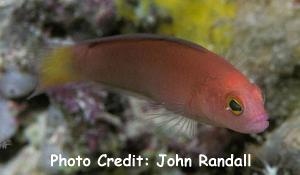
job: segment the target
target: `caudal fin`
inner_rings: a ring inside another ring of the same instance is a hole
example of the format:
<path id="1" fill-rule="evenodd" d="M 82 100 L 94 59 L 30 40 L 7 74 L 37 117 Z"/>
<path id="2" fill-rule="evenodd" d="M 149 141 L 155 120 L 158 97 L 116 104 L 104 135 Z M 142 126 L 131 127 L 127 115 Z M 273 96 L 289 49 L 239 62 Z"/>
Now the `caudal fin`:
<path id="1" fill-rule="evenodd" d="M 38 90 L 41 90 L 46 88 L 53 87 L 64 84 L 69 82 L 78 80 L 78 77 L 75 72 L 73 65 L 73 58 L 72 47 L 70 46 L 64 46 L 66 47 L 61 47 L 53 49 L 41 60 L 39 70 L 39 85 Z"/>

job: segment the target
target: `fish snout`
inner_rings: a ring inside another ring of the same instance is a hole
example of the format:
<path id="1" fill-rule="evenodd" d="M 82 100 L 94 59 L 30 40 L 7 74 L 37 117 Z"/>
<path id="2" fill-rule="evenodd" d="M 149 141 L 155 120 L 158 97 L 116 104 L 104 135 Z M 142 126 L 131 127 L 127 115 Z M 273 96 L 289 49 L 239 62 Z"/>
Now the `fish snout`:
<path id="1" fill-rule="evenodd" d="M 248 127 L 247 127 L 249 131 L 249 133 L 260 133 L 264 131 L 268 128 L 269 124 L 269 116 L 266 114 L 261 114 L 263 115 L 258 115 L 255 119 L 248 123 Z"/>
<path id="2" fill-rule="evenodd" d="M 253 119 L 253 123 L 257 123 L 267 121 L 269 120 L 269 116 L 266 114 L 262 114 L 258 115 L 257 118 L 256 116 L 254 121 Z"/>

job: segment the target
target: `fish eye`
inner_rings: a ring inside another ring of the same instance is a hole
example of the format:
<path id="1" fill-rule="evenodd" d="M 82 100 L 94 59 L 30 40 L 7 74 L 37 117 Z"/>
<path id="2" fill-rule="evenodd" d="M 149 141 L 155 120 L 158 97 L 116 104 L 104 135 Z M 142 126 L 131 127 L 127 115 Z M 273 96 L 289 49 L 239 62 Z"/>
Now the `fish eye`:
<path id="1" fill-rule="evenodd" d="M 237 98 L 233 97 L 229 97 L 227 101 L 227 104 L 226 109 L 231 111 L 234 115 L 238 116 L 242 114 L 243 110 L 243 108 L 242 104 Z"/>

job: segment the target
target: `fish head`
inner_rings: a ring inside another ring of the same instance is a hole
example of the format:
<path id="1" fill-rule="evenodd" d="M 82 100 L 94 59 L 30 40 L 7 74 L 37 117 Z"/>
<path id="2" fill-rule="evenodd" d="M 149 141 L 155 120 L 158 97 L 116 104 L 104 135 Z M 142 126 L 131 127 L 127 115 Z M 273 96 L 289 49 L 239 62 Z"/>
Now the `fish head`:
<path id="1" fill-rule="evenodd" d="M 259 87 L 246 79 L 242 76 L 238 76 L 234 81 L 218 81 L 214 84 L 209 84 L 207 89 L 203 94 L 201 102 L 201 115 L 205 117 L 206 123 L 216 126 L 224 127 L 237 132 L 250 134 L 251 133 L 259 133 L 264 131 L 269 125 L 268 119 L 268 115 L 265 109 L 264 104 L 264 99 L 261 91 Z M 241 81 L 237 80 L 241 79 Z"/>

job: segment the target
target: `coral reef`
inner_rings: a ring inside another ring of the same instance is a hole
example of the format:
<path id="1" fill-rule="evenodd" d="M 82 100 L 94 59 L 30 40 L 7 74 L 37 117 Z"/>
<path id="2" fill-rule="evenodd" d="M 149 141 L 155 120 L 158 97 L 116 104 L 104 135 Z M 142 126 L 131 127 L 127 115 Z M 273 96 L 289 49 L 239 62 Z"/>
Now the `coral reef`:
<path id="1" fill-rule="evenodd" d="M 272 133 L 268 135 L 267 140 L 261 148 L 257 150 L 256 154 L 260 155 L 260 159 L 264 162 L 270 166 L 276 167 L 278 170 L 278 174 L 290 173 L 293 174 L 300 174 L 300 169 L 298 165 L 300 164 L 300 140 L 299 136 L 300 132 L 299 125 L 300 122 L 299 117 L 299 110 L 293 114 L 293 118 L 286 121 L 278 128 Z M 273 154 L 277 152 L 279 154 Z"/>
<path id="2" fill-rule="evenodd" d="M 64 0 L 0 0 L 0 90 L 0 174 L 6 175 L 19 174 L 97 174 L 101 171 L 102 174 L 254 174 L 299 174 L 299 115 L 300 39 L 299 6 L 295 0 L 282 1 L 278 0 L 249 1 L 241 0 L 237 1 L 225 0 L 212 1 L 148 0 L 94 0 L 86 1 Z M 263 88 L 266 98 L 266 105 L 271 117 L 271 127 L 266 133 L 259 135 L 244 135 L 214 127 L 199 125 L 196 135 L 191 138 L 178 134 L 166 127 L 157 127 L 149 121 L 144 120 L 150 112 L 157 113 L 159 110 L 156 105 L 92 83 L 73 83 L 47 90 L 47 94 L 40 94 L 27 100 L 23 98 L 32 92 L 37 84 L 38 62 L 48 47 L 70 43 L 92 38 L 124 33 L 135 33 L 146 32 L 173 35 L 199 43 L 219 53 L 225 54 L 228 59 Z M 49 165 L 49 156 L 53 153 L 59 153 L 67 157 L 79 155 L 91 158 L 96 163 L 99 154 L 106 153 L 114 157 L 123 157 L 130 153 L 148 157 L 151 162 L 158 160 L 157 154 L 162 152 L 171 155 L 178 154 L 195 159 L 201 153 L 213 157 L 227 157 L 232 153 L 238 155 L 249 152 L 254 154 L 254 168 L 243 169 L 235 168 L 202 168 L 196 167 L 160 168 L 154 165 L 135 168 L 103 168 L 92 166 L 86 168 L 72 167 L 53 167 Z"/>
<path id="3" fill-rule="evenodd" d="M 283 2 L 278 0 L 272 1 L 260 1 L 248 2 L 241 6 L 236 22 L 235 34 L 239 37 L 234 37 L 233 44 L 228 54 L 231 61 L 263 88 L 266 104 L 271 120 L 270 134 L 268 134 L 262 147 L 255 147 L 249 146 L 249 150 L 253 151 L 258 157 L 257 163 L 259 173 L 270 174 L 299 174 L 299 168 L 297 168 L 299 157 L 299 147 L 297 147 L 299 136 L 298 131 L 299 119 L 299 75 L 298 77 L 300 57 L 299 51 L 300 33 L 298 29 L 300 24 L 297 19 L 299 16 L 299 8 L 293 0 Z"/>
<path id="4" fill-rule="evenodd" d="M 237 11 L 237 2 L 228 0 L 206 1 L 189 1 L 167 0 L 163 1 L 155 0 L 155 3 L 161 8 L 165 10 L 169 14 L 171 18 L 171 22 L 161 24 L 158 31 L 165 34 L 172 35 L 186 39 L 198 43 L 211 50 L 224 54 L 231 44 L 232 39 L 233 35 L 234 21 Z"/>
<path id="5" fill-rule="evenodd" d="M 113 1 L 105 0 L 94 0 L 86 2 L 82 1 L 72 1 L 48 0 L 46 1 L 36 0 L 34 1 L 26 1 L 18 8 L 14 10 L 14 14 L 13 19 L 15 23 L 21 23 L 27 27 L 34 27 L 43 32 L 43 34 L 49 37 L 63 37 L 72 36 L 74 39 L 79 40 L 90 38 L 97 36 L 101 36 L 109 34 L 113 32 L 114 27 L 115 11 L 115 7 Z"/>
<path id="6" fill-rule="evenodd" d="M 7 102 L 2 99 L 0 101 L 0 109 L 1 113 L 0 124 L 0 148 L 5 147 L 6 141 L 8 141 L 9 138 L 14 135 L 17 129 L 17 124 L 14 113 L 9 106 L 8 102 Z"/>
<path id="7" fill-rule="evenodd" d="M 267 108 L 269 109 L 271 118 L 280 123 L 283 118 L 289 117 L 292 112 L 299 107 L 299 99 L 298 95 L 299 79 L 298 75 L 300 56 L 298 51 L 300 42 L 299 37 L 299 32 L 300 22 L 296 20 L 299 16 L 299 11 L 292 1 L 285 2 L 274 0 L 276 1 L 256 1 L 259 3 L 247 3 L 241 7 L 236 23 L 237 27 L 235 28 L 237 37 L 234 38 L 234 42 L 231 50 L 229 51 L 228 58 L 244 72 L 262 87 L 265 95 Z"/>

